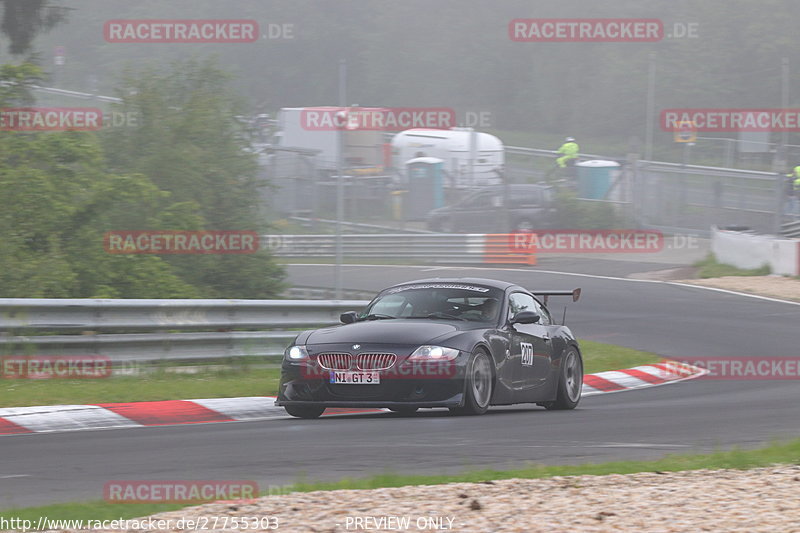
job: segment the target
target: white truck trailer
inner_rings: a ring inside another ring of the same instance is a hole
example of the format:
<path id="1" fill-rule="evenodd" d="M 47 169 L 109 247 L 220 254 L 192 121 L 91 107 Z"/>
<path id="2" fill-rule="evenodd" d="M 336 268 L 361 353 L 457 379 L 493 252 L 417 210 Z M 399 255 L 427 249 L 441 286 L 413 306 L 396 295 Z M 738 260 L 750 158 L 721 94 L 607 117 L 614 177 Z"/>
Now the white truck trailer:
<path id="1" fill-rule="evenodd" d="M 271 144 L 276 149 L 275 154 L 280 157 L 281 148 L 309 150 L 317 152 L 313 157 L 314 166 L 323 174 L 335 172 L 337 167 L 337 155 L 338 131 L 331 121 L 341 109 L 337 107 L 303 107 L 301 108 L 281 108 L 277 118 L 277 130 L 272 139 Z M 374 130 L 344 130 L 343 165 L 346 169 L 356 169 L 358 173 L 382 173 L 385 164 L 383 132 Z"/>
<path id="2" fill-rule="evenodd" d="M 477 132 L 470 128 L 455 128 L 448 130 L 424 129 L 412 129 L 403 131 L 395 135 L 391 141 L 392 165 L 402 177 L 406 161 L 421 157 L 433 157 L 444 160 L 445 186 L 455 188 L 469 188 L 500 184 L 502 169 L 505 161 L 503 144 L 498 138 L 487 133 Z"/>

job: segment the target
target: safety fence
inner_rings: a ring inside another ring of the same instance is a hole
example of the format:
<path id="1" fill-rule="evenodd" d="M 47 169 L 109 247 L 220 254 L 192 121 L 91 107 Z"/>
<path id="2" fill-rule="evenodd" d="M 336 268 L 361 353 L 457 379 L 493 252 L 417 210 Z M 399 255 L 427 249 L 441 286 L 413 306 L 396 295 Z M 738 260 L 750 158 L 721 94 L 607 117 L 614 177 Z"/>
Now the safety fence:
<path id="1" fill-rule="evenodd" d="M 405 260 L 438 264 L 503 264 L 536 265 L 536 254 L 534 250 L 515 247 L 513 235 L 505 234 L 449 234 L 430 233 L 426 234 L 342 234 L 342 254 L 344 258 L 369 259 Z M 263 235 L 261 246 L 268 248 L 274 255 L 284 257 L 307 257 L 330 258 L 336 256 L 336 237 L 332 235 Z"/>
<path id="2" fill-rule="evenodd" d="M 99 355 L 108 357 L 115 363 L 168 360 L 196 360 L 246 356 L 279 356 L 301 330 L 339 323 L 339 314 L 345 311 L 362 309 L 369 301 L 363 300 L 192 300 L 30 299 L 0 299 L 0 356 L 76 356 Z"/>
<path id="3" fill-rule="evenodd" d="M 800 238 L 800 220 L 796 219 L 793 221 L 787 222 L 783 224 L 781 229 L 781 233 L 784 237 L 793 238 Z"/>
<path id="4" fill-rule="evenodd" d="M 744 226 L 757 231 L 772 233 L 777 232 L 784 206 L 784 176 L 780 173 L 644 160 L 631 158 L 580 153 L 581 161 L 595 159 L 613 161 L 620 165 L 604 195 L 593 198 L 578 198 L 584 202 L 601 202 L 613 206 L 616 211 L 637 227 L 661 230 L 667 232 L 694 233 L 708 236 L 711 226 Z M 550 175 L 554 165 L 553 151 L 516 147 L 506 147 L 508 173 L 512 182 L 541 180 L 549 177 L 551 181 L 563 174 Z"/>

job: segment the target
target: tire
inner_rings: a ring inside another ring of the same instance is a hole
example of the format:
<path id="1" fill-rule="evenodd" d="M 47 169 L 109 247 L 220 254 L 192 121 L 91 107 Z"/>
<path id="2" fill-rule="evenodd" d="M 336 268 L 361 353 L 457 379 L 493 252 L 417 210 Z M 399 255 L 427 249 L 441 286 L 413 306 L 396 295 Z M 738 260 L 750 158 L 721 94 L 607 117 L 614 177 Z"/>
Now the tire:
<path id="1" fill-rule="evenodd" d="M 407 416 L 412 415 L 416 413 L 418 409 L 417 407 L 392 407 L 388 409 L 393 412 L 398 414 Z"/>
<path id="2" fill-rule="evenodd" d="M 563 364 L 559 376 L 557 395 L 556 400 L 552 402 L 546 402 L 539 404 L 550 410 L 565 410 L 574 409 L 580 401 L 583 382 L 583 368 L 582 359 L 578 350 L 573 346 L 568 346 L 562 356 Z"/>
<path id="3" fill-rule="evenodd" d="M 314 419 L 320 417 L 325 410 L 324 407 L 297 405 L 293 406 L 288 405 L 284 407 L 288 414 L 294 417 L 306 419 Z"/>
<path id="4" fill-rule="evenodd" d="M 491 367 L 492 363 L 490 358 L 484 350 L 478 349 L 473 354 L 468 365 L 465 380 L 465 397 L 463 406 L 450 408 L 451 413 L 457 415 L 480 415 L 485 413 L 488 409 L 493 390 L 493 373 Z"/>

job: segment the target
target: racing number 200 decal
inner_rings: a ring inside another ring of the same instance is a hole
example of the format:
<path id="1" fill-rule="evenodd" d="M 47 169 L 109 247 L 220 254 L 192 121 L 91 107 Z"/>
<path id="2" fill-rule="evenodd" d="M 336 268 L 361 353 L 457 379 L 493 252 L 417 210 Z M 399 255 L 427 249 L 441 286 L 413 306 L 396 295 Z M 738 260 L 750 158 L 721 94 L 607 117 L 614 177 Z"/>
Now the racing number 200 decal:
<path id="1" fill-rule="evenodd" d="M 522 356 L 521 359 L 521 364 L 527 366 L 533 366 L 534 360 L 533 353 L 534 355 L 532 344 L 523 342 L 520 343 Z"/>

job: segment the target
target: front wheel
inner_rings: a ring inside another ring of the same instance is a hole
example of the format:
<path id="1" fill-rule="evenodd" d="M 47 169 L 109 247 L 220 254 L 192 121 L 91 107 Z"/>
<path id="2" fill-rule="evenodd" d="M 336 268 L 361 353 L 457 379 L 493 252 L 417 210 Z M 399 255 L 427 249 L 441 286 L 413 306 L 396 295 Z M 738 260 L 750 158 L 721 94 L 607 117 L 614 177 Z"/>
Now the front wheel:
<path id="1" fill-rule="evenodd" d="M 465 377 L 466 384 L 464 406 L 458 407 L 450 408 L 451 413 L 458 415 L 479 415 L 484 413 L 488 410 L 493 388 L 493 374 L 491 368 L 491 362 L 487 353 L 479 349 L 473 355 L 468 365 Z"/>
<path id="2" fill-rule="evenodd" d="M 552 402 L 541 403 L 547 410 L 563 410 L 574 409 L 580 401 L 581 397 L 583 382 L 583 368 L 581 356 L 575 347 L 569 345 L 562 356 L 562 367 L 559 375 L 558 390 L 556 400 Z"/>
<path id="3" fill-rule="evenodd" d="M 325 410 L 324 407 L 297 405 L 294 406 L 288 405 L 284 407 L 288 414 L 294 417 L 306 419 L 314 419 L 320 417 Z"/>

